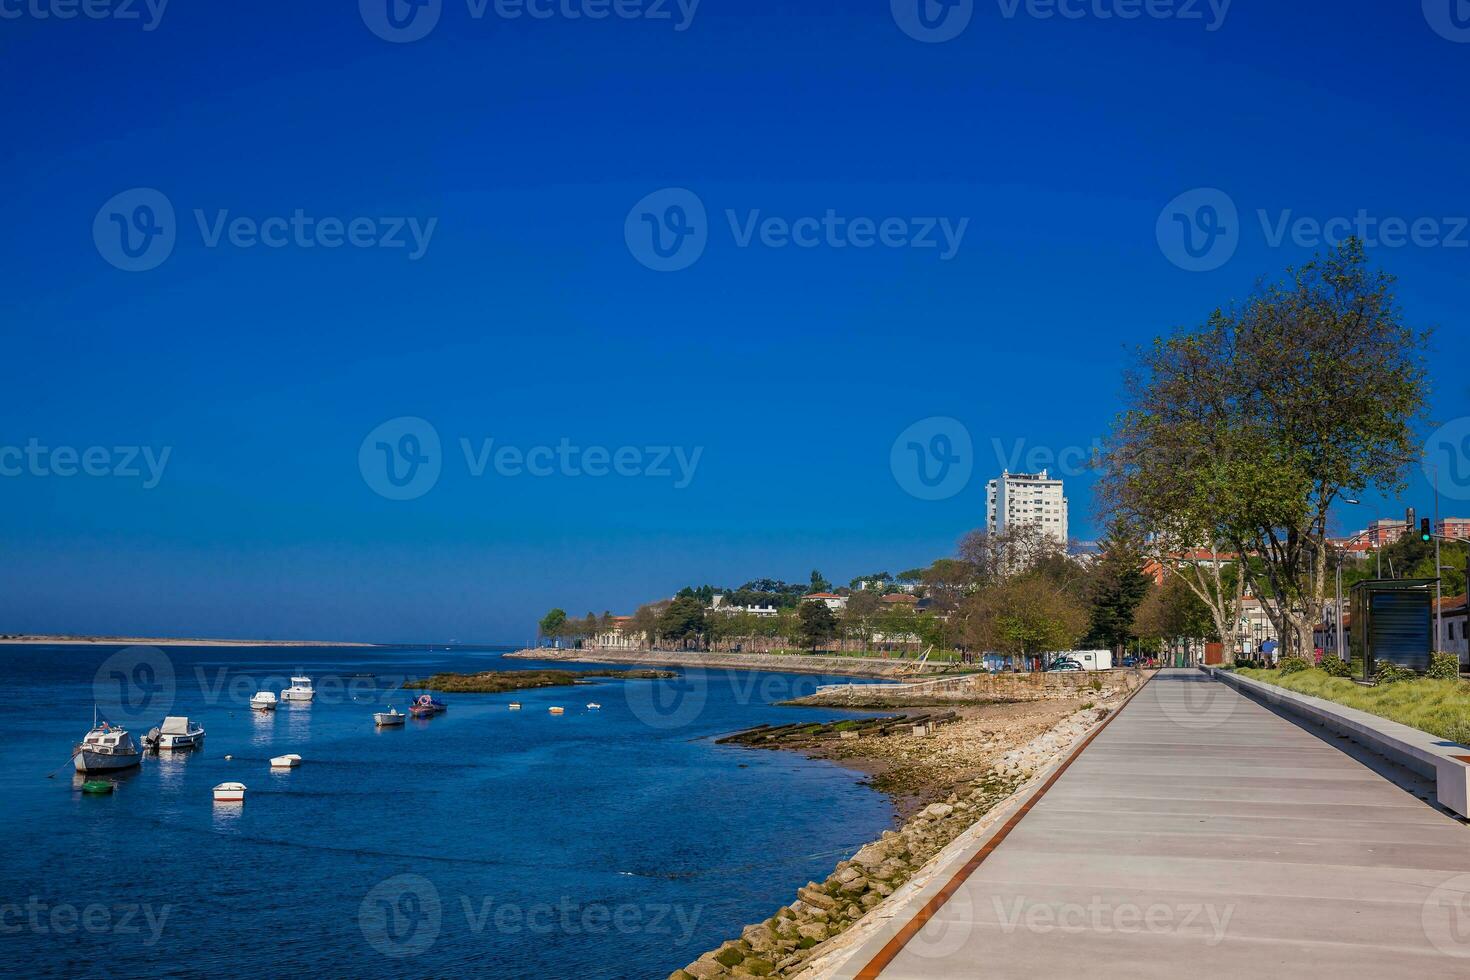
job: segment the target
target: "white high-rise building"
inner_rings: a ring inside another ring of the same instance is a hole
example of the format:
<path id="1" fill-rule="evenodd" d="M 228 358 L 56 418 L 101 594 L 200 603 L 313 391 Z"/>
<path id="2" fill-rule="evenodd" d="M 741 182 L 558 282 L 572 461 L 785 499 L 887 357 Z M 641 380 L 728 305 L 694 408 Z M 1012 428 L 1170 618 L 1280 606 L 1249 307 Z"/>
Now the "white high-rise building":
<path id="1" fill-rule="evenodd" d="M 1064 550 L 1068 544 L 1068 504 L 1061 479 L 1050 479 L 1046 469 L 1034 474 L 1010 473 L 1007 469 L 1000 478 L 989 481 L 987 493 L 988 513 L 987 527 L 993 533 L 1003 532 L 1008 526 L 1027 524 L 1038 526 Z"/>

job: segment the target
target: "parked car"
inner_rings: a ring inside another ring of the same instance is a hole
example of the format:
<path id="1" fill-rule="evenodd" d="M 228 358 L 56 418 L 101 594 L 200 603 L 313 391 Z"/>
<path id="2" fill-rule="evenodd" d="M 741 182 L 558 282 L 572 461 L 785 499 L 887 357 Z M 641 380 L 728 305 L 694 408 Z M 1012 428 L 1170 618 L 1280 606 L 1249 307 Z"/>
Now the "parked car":
<path id="1" fill-rule="evenodd" d="M 1121 665 L 1126 668 L 1136 667 L 1138 663 L 1137 657 L 1132 656 L 1128 656 L 1123 658 Z"/>
<path id="2" fill-rule="evenodd" d="M 1048 668 L 1050 672 L 1065 671 L 1083 671 L 1082 665 L 1073 660 L 1060 659 L 1056 661 Z"/>

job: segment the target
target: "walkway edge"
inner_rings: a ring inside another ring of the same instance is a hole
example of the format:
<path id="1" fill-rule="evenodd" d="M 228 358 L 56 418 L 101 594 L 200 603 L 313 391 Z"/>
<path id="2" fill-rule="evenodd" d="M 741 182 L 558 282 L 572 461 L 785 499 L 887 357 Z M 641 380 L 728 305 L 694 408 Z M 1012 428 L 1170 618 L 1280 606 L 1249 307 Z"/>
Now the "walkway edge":
<path id="1" fill-rule="evenodd" d="M 901 903 L 901 909 L 876 928 L 868 938 L 854 947 L 844 959 L 822 975 L 838 980 L 874 980 L 905 946 L 948 901 L 1092 742 L 1125 710 L 1136 696 L 1152 681 L 1155 673 L 1133 691 L 1117 709 L 1008 801 L 993 811 L 934 858 L 937 873 L 906 897 L 905 892 L 914 882 L 895 892 L 893 899 Z M 918 912 L 909 915 L 907 910 L 922 901 Z M 977 829 L 981 832 L 975 837 L 968 836 Z"/>

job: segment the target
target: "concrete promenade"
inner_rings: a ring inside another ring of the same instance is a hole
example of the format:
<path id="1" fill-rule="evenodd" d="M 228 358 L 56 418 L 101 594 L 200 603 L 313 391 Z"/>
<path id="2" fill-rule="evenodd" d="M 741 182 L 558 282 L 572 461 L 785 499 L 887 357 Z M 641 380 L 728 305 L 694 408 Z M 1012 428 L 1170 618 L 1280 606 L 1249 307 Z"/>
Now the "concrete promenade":
<path id="1" fill-rule="evenodd" d="M 1099 978 L 1325 977 L 1340 980 L 1411 976 L 1470 976 L 1470 828 L 1414 795 L 1432 795 L 1413 777 L 1309 732 L 1196 670 L 1165 670 L 1139 692 L 999 842 L 979 840 L 939 876 L 947 881 L 986 846 L 994 848 L 900 949 L 895 937 L 937 887 L 903 910 L 833 975 L 893 978 Z"/>

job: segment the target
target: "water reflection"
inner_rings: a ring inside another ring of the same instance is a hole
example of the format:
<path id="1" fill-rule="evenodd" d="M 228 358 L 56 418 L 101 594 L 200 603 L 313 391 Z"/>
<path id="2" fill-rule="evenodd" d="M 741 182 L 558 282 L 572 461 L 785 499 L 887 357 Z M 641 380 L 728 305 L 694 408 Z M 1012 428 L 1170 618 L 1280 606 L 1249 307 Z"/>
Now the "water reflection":
<path id="1" fill-rule="evenodd" d="M 270 744 L 274 736 L 275 711 L 255 711 L 250 712 L 252 720 L 251 745 L 258 747 L 265 747 Z"/>

